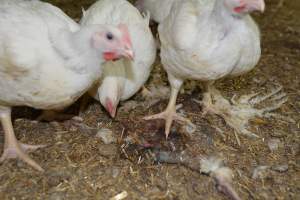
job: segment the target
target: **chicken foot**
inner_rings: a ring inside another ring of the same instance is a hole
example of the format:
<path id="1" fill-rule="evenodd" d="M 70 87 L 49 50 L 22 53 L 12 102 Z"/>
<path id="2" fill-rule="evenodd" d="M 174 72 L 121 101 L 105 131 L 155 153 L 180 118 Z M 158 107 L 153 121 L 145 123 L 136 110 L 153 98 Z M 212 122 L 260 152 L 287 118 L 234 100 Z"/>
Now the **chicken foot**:
<path id="1" fill-rule="evenodd" d="M 172 86 L 170 99 L 167 107 L 166 110 L 158 114 L 153 115 L 145 117 L 143 118 L 146 120 L 161 119 L 165 119 L 165 132 L 166 138 L 168 138 L 173 120 L 178 121 L 182 123 L 186 123 L 191 125 L 194 126 L 190 120 L 180 115 L 176 112 L 176 101 L 179 90 L 173 87 Z"/>
<path id="2" fill-rule="evenodd" d="M 44 171 L 37 163 L 28 156 L 26 152 L 33 151 L 39 148 L 43 148 L 47 145 L 32 145 L 24 144 L 18 141 L 15 136 L 11 119 L 11 110 L 10 108 L 6 108 L 0 107 L 0 118 L 4 131 L 5 137 L 4 150 L 2 155 L 0 159 L 0 163 L 7 159 L 16 158 L 18 158 L 22 160 L 34 168 L 40 171 Z"/>
<path id="3" fill-rule="evenodd" d="M 231 127 L 238 133 L 246 135 L 252 137 L 259 137 L 247 129 L 249 121 L 257 117 L 264 117 L 268 118 L 272 117 L 284 119 L 288 121 L 292 120 L 285 117 L 275 113 L 269 113 L 281 107 L 288 99 L 286 93 L 283 92 L 281 86 L 272 90 L 271 92 L 265 95 L 256 94 L 244 95 L 237 99 L 235 95 L 231 100 L 231 102 L 224 98 L 220 92 L 216 88 L 212 86 L 212 83 L 207 83 L 206 86 L 206 91 L 203 100 L 199 103 L 203 106 L 204 115 L 208 112 L 216 114 L 222 117 L 230 127 Z M 267 100 L 273 103 L 272 104 L 261 109 L 255 108 L 255 106 Z"/>

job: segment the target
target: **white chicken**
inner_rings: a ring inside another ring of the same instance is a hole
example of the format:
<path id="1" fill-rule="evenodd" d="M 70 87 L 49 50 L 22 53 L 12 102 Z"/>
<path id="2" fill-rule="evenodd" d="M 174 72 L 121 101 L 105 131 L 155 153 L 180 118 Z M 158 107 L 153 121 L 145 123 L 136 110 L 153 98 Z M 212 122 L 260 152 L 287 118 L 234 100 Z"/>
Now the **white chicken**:
<path id="1" fill-rule="evenodd" d="M 151 19 L 158 23 L 160 23 L 166 18 L 169 13 L 173 3 L 174 3 L 175 0 L 137 0 L 135 4 L 138 9 L 142 12 L 147 12 L 147 11 L 151 13 Z"/>
<path id="2" fill-rule="evenodd" d="M 117 24 L 121 23 L 127 25 L 131 39 L 132 45 L 135 55 L 134 60 L 131 60 L 124 58 L 117 61 L 107 62 L 103 65 L 104 69 L 102 79 L 102 81 L 91 90 L 89 92 L 90 95 L 99 100 L 112 117 L 115 117 L 117 107 L 120 100 L 122 101 L 127 99 L 134 95 L 144 84 L 149 77 L 156 55 L 156 47 L 154 38 L 149 27 L 149 14 L 142 16 L 136 8 L 132 4 L 125 0 L 100 0 L 95 3 L 85 12 L 80 24 L 84 25 L 93 24 Z"/>
<path id="3" fill-rule="evenodd" d="M 189 120 L 177 114 L 175 105 L 178 93 L 185 79 L 199 80 L 203 82 L 206 90 L 202 102 L 205 111 L 209 111 L 219 115 L 224 118 L 227 123 L 238 132 L 251 136 L 257 136 L 247 129 L 248 120 L 256 116 L 267 116 L 267 112 L 278 108 L 287 100 L 284 95 L 277 90 L 266 96 L 261 98 L 252 96 L 243 96 L 237 101 L 231 103 L 223 97 L 219 91 L 213 87 L 214 81 L 227 76 L 237 76 L 245 73 L 253 69 L 259 60 L 261 54 L 259 29 L 249 13 L 253 11 L 264 11 L 265 5 L 264 0 L 174 0 L 170 11 L 165 18 L 159 25 L 158 30 L 161 43 L 161 59 L 165 70 L 167 71 L 169 82 L 171 86 L 171 95 L 168 106 L 164 112 L 153 116 L 145 117 L 146 120 L 157 119 L 161 118 L 166 120 L 165 129 L 166 137 L 169 134 L 171 125 L 173 120 L 190 123 Z M 259 110 L 254 108 L 253 104 L 260 102 L 272 96 L 274 101 L 279 100 L 271 107 Z M 141 0 L 145 3 L 139 5 L 149 5 L 144 2 L 152 2 L 152 0 Z M 155 7 L 157 10 L 153 13 L 159 13 L 160 7 Z M 144 7 L 143 10 L 152 10 L 150 9 Z"/>
<path id="4" fill-rule="evenodd" d="M 61 109 L 71 104 L 90 88 L 94 82 L 100 79 L 101 73 L 101 64 L 107 60 L 117 59 L 121 57 L 132 57 L 133 55 L 128 31 L 123 24 L 118 27 L 110 25 L 100 25 L 80 26 L 76 23 L 59 9 L 47 3 L 34 0 L 30 1 L 16 0 L 0 0 L 0 118 L 4 131 L 5 137 L 4 150 L 0 161 L 11 158 L 19 158 L 26 162 L 37 170 L 44 170 L 26 154 L 26 150 L 35 150 L 43 145 L 29 145 L 18 142 L 15 136 L 11 119 L 11 107 L 24 105 L 40 109 Z"/>

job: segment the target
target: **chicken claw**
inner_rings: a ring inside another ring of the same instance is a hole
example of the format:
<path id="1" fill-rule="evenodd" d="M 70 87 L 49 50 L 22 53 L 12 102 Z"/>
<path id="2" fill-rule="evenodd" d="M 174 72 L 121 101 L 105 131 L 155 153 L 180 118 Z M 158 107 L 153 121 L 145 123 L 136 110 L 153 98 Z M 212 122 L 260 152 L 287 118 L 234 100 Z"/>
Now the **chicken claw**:
<path id="1" fill-rule="evenodd" d="M 170 132 L 171 127 L 173 120 L 183 123 L 189 124 L 193 126 L 194 126 L 192 122 L 188 119 L 182 116 L 175 111 L 178 109 L 169 109 L 167 108 L 166 110 L 158 114 L 152 115 L 143 118 L 146 120 L 163 119 L 166 121 L 165 126 L 165 131 L 166 139 L 167 139 Z"/>
<path id="2" fill-rule="evenodd" d="M 26 152 L 30 152 L 36 150 L 36 149 L 45 147 L 47 145 L 31 145 L 20 143 L 17 141 L 13 141 L 6 147 L 5 148 L 2 155 L 0 159 L 0 162 L 2 162 L 8 159 L 11 159 L 18 158 L 22 160 L 34 168 L 40 171 L 44 171 L 37 163 L 26 154 Z"/>
<path id="3" fill-rule="evenodd" d="M 204 111 L 207 112 L 207 111 L 218 115 L 222 117 L 226 122 L 230 126 L 239 133 L 252 137 L 259 137 L 247 129 L 249 121 L 254 118 L 259 117 L 264 117 L 268 118 L 272 117 L 284 119 L 287 121 L 293 121 L 292 119 L 270 112 L 275 110 L 281 107 L 288 99 L 287 95 L 282 90 L 281 86 L 274 89 L 269 93 L 265 95 L 256 94 L 244 95 L 237 99 L 235 96 L 231 99 L 231 102 L 224 98 L 218 90 L 211 86 L 210 86 L 205 94 L 202 102 L 201 103 L 204 107 Z M 254 107 L 257 105 L 268 100 L 271 104 L 270 105 L 260 109 Z"/>
<path id="4" fill-rule="evenodd" d="M 33 151 L 39 148 L 45 147 L 47 145 L 31 145 L 20 143 L 17 139 L 14 132 L 11 120 L 11 109 L 9 108 L 1 107 L 0 105 L 0 118 L 2 126 L 3 127 L 5 136 L 4 149 L 2 156 L 0 158 L 0 162 L 2 162 L 7 159 L 16 158 L 18 158 L 22 160 L 34 168 L 40 171 L 44 171 L 39 165 L 26 154 L 26 151 Z"/>

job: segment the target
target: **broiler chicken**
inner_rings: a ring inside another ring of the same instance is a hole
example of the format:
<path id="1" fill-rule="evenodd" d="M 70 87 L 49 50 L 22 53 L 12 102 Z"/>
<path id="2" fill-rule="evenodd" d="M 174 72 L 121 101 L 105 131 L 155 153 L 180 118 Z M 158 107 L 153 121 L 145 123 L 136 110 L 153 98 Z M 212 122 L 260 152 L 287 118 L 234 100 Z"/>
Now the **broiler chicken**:
<path id="1" fill-rule="evenodd" d="M 174 0 L 171 8 L 169 12 L 159 25 L 158 30 L 161 43 L 161 58 L 164 69 L 167 71 L 169 82 L 171 86 L 171 95 L 168 106 L 165 111 L 159 114 L 144 118 L 147 120 L 156 119 L 166 119 L 165 131 L 166 137 L 169 134 L 171 125 L 173 120 L 190 123 L 190 121 L 176 113 L 176 98 L 184 80 L 189 79 L 202 81 L 205 87 L 205 92 L 204 97 L 201 103 L 205 111 L 209 111 L 219 115 L 233 128 L 239 133 L 245 134 L 251 136 L 257 136 L 251 132 L 247 128 L 248 121 L 252 118 L 258 116 L 267 116 L 267 112 L 279 108 L 286 100 L 285 95 L 278 90 L 275 91 L 265 97 L 244 96 L 240 99 L 232 103 L 225 99 L 217 89 L 213 85 L 214 81 L 229 76 L 237 76 L 245 73 L 253 69 L 258 62 L 261 55 L 260 40 L 260 33 L 258 27 L 249 14 L 251 11 L 264 11 L 265 5 L 264 0 Z M 273 106 L 260 110 L 253 107 L 254 104 L 271 97 L 275 101 Z M 155 7 L 155 13 L 159 12 L 160 7 Z M 142 0 L 146 6 L 146 2 L 153 2 L 150 0 Z M 143 10 L 152 10 L 153 8 L 144 7 Z"/>
<path id="2" fill-rule="evenodd" d="M 137 0 L 135 4 L 138 9 L 142 12 L 147 12 L 147 11 L 151 13 L 151 19 L 156 22 L 159 23 L 160 23 L 166 18 L 170 11 L 173 3 L 176 1 L 174 0 Z"/>
<path id="3" fill-rule="evenodd" d="M 133 61 L 125 58 L 115 61 L 107 62 L 103 65 L 104 69 L 101 82 L 90 90 L 89 94 L 101 102 L 101 103 L 109 113 L 111 117 L 115 117 L 117 107 L 120 101 L 126 100 L 132 96 L 144 85 L 150 74 L 156 55 L 156 48 L 154 38 L 149 27 L 149 14 L 141 15 L 139 11 L 131 4 L 125 0 L 102 0 L 96 2 L 85 12 L 80 24 L 84 25 L 93 24 L 117 24 L 121 23 L 127 25 L 131 39 L 132 45 L 135 56 Z"/>
<path id="4" fill-rule="evenodd" d="M 59 9 L 47 3 L 36 1 L 10 0 L 0 0 L 0 118 L 5 135 L 4 150 L 0 160 L 1 162 L 10 158 L 19 158 L 38 170 L 44 170 L 27 155 L 26 151 L 44 147 L 41 145 L 29 145 L 18 142 L 14 133 L 11 117 L 11 108 L 15 106 L 28 106 L 39 109 L 61 109 L 71 104 L 90 88 L 94 82 L 100 79 L 101 73 L 101 65 L 103 62 L 122 57 L 133 57 L 132 50 L 128 31 L 123 24 L 118 27 L 110 25 L 100 25 L 80 26 L 76 23 Z"/>

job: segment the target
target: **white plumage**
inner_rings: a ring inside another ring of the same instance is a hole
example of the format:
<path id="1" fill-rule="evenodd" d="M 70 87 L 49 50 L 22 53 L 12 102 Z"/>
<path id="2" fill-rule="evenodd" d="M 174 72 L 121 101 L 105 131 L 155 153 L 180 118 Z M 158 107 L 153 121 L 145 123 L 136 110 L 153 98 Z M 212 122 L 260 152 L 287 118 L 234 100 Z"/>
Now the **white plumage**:
<path id="1" fill-rule="evenodd" d="M 149 77 L 156 55 L 156 51 L 155 42 L 149 26 L 149 14 L 141 15 L 135 7 L 125 0 L 100 0 L 94 4 L 85 12 L 80 24 L 95 24 L 100 23 L 107 24 L 117 24 L 121 23 L 127 25 L 130 35 L 135 56 L 134 60 L 123 59 L 113 62 L 108 62 L 104 64 L 104 71 L 101 83 L 89 92 L 93 97 L 100 101 L 113 118 L 114 118 L 117 106 L 120 100 L 126 100 L 136 93 L 144 84 Z"/>
<path id="2" fill-rule="evenodd" d="M 259 60 L 261 53 L 259 28 L 248 13 L 255 10 L 263 11 L 265 5 L 263 0 L 174 0 L 167 16 L 163 19 L 159 25 L 158 30 L 161 43 L 161 59 L 164 67 L 168 74 L 169 82 L 172 89 L 169 104 L 166 110 L 159 114 L 145 118 L 152 119 L 161 118 L 166 119 L 166 135 L 169 134 L 171 124 L 174 119 L 181 121 L 188 122 L 190 121 L 176 114 L 175 105 L 178 92 L 185 79 L 193 79 L 203 81 L 206 87 L 206 92 L 202 104 L 206 110 L 210 111 L 223 117 L 227 123 L 241 133 L 252 135 L 246 129 L 246 125 L 249 119 L 256 115 L 262 114 L 255 109 L 247 101 L 247 104 L 244 100 L 242 104 L 231 105 L 212 85 L 214 81 L 227 76 L 235 76 L 243 74 L 253 69 Z M 150 9 L 144 6 L 143 10 L 152 10 L 150 3 L 153 0 L 142 0 L 146 6 L 150 6 Z M 165 8 L 155 7 L 153 14 L 163 12 L 165 12 Z"/>
<path id="3" fill-rule="evenodd" d="M 258 27 L 249 15 L 237 17 L 233 16 L 231 12 L 227 10 L 224 4 L 224 0 L 219 1 L 215 0 L 211 1 L 195 1 L 190 0 L 186 1 L 175 1 L 172 11 L 166 20 L 159 25 L 159 33 L 163 49 L 161 55 L 166 70 L 175 76 L 185 79 L 195 79 L 204 81 L 215 80 L 228 75 L 239 75 L 252 69 L 257 63 L 260 57 L 260 39 Z"/>
<path id="4" fill-rule="evenodd" d="M 135 5 L 139 10 L 143 12 L 147 12 L 147 11 L 151 13 L 151 19 L 158 23 L 161 23 L 167 16 L 168 15 L 175 0 L 138 0 Z"/>
<path id="5" fill-rule="evenodd" d="M 95 81 L 99 80 L 101 73 L 101 64 L 105 61 L 103 57 L 106 54 L 115 53 L 115 59 L 122 55 L 130 56 L 130 45 L 123 41 L 124 37 L 128 38 L 128 32 L 122 28 L 106 25 L 97 25 L 81 27 L 59 9 L 49 4 L 38 1 L 6 0 L 0 0 L 0 117 L 5 133 L 5 140 L 4 151 L 0 161 L 9 158 L 19 157 L 37 169 L 42 171 L 42 168 L 32 160 L 28 156 L 25 151 L 29 149 L 35 149 L 42 146 L 34 146 L 18 143 L 15 137 L 10 119 L 11 107 L 24 105 L 42 109 L 60 109 L 69 105 L 77 99 L 90 88 Z M 109 41 L 106 37 L 108 33 L 116 37 L 115 41 Z"/>

